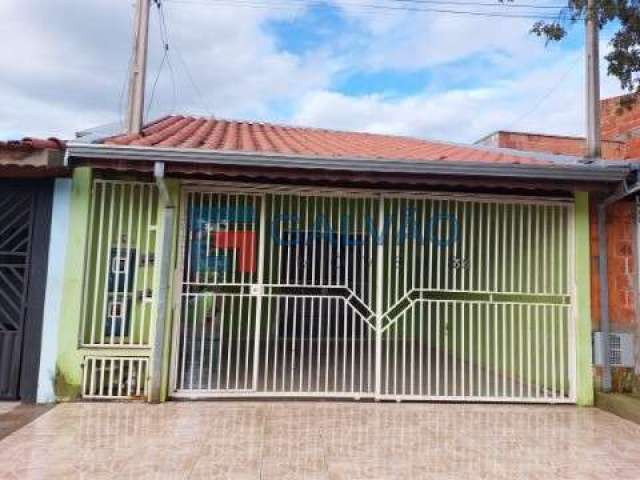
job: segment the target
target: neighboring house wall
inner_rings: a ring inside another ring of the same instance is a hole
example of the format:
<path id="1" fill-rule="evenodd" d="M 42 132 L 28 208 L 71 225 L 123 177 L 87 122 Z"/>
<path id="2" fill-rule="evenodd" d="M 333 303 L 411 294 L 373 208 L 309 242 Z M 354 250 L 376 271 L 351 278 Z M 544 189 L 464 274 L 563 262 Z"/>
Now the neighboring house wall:
<path id="1" fill-rule="evenodd" d="M 608 243 L 609 313 L 612 331 L 639 334 L 637 285 L 636 238 L 637 234 L 635 205 L 634 201 L 617 202 L 609 208 L 607 225 Z M 595 331 L 600 330 L 599 261 L 598 257 L 597 214 L 596 209 L 592 205 L 591 214 L 592 290 L 592 311 L 593 327 Z M 613 368 L 613 390 L 620 391 L 629 391 L 640 379 L 634 378 L 629 369 L 619 368 Z"/>
<path id="2" fill-rule="evenodd" d="M 622 105 L 621 100 L 627 97 L 615 97 L 606 99 L 601 102 L 601 121 L 603 138 L 627 141 L 634 139 L 640 139 L 640 101 L 634 103 L 628 106 Z"/>
<path id="3" fill-rule="evenodd" d="M 585 139 L 578 137 L 572 137 L 545 135 L 529 133 L 500 131 L 482 140 L 478 143 L 483 145 L 513 149 L 525 151 L 531 151 L 562 155 L 583 156 L 585 152 Z M 627 154 L 627 145 L 624 141 L 612 140 L 605 140 L 603 143 L 603 157 L 612 160 L 624 159 Z"/>

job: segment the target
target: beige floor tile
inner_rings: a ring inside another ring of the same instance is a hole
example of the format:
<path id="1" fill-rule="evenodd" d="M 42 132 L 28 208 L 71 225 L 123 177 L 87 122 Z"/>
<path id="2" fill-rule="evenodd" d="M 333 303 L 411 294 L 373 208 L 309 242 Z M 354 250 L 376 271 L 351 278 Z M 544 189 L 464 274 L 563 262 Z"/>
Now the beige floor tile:
<path id="1" fill-rule="evenodd" d="M 0 442 L 0 479 L 92 479 L 173 479 L 276 480 L 295 479 L 321 480 L 454 479 L 529 480 L 640 479 L 640 427 L 598 410 L 569 407 L 490 405 L 351 403 L 324 402 L 177 402 L 161 405 L 110 403 L 81 403 L 60 405 Z"/>

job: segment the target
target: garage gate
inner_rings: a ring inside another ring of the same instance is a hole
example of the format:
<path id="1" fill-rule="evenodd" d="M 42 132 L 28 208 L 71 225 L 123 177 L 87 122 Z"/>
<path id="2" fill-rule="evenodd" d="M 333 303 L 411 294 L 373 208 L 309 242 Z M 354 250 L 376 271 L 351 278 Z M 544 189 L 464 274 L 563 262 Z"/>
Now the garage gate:
<path id="1" fill-rule="evenodd" d="M 360 399 L 537 402 L 575 402 L 575 338 L 572 302 L 573 256 L 573 205 L 567 200 L 376 192 L 270 188 L 205 190 L 201 187 L 185 189 L 182 204 L 178 295 L 179 317 L 173 328 L 172 397 L 336 397 Z"/>

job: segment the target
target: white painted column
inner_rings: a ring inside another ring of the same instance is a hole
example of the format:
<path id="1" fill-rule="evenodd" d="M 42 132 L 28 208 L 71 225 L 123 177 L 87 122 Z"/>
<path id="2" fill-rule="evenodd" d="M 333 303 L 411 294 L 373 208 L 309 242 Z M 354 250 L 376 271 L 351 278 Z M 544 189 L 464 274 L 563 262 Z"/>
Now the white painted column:
<path id="1" fill-rule="evenodd" d="M 71 179 L 65 178 L 55 179 L 52 213 L 51 231 L 49 248 L 47 278 L 42 333 L 42 342 L 38 383 L 37 398 L 37 403 L 47 403 L 56 401 L 54 389 L 56 366 L 58 331 L 60 321 L 64 276 L 64 269 L 68 236 L 70 204 Z"/>

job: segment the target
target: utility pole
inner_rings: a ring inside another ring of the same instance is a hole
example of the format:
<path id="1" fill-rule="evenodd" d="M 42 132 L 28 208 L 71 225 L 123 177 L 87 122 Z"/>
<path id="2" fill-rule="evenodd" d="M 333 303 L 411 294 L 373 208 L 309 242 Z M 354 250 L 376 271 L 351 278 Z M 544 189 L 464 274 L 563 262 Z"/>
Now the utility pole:
<path id="1" fill-rule="evenodd" d="M 148 46 L 149 17 L 150 13 L 150 0 L 136 0 L 136 8 L 134 24 L 133 49 L 132 63 L 129 81 L 128 106 L 126 124 L 128 134 L 138 134 L 141 132 L 144 118 L 144 103 Z"/>
<path id="2" fill-rule="evenodd" d="M 601 157 L 601 135 L 600 92 L 599 63 L 599 25 L 596 5 L 596 0 L 588 0 L 587 4 L 586 27 L 586 97 L 587 119 L 587 134 L 586 157 L 593 159 Z"/>

